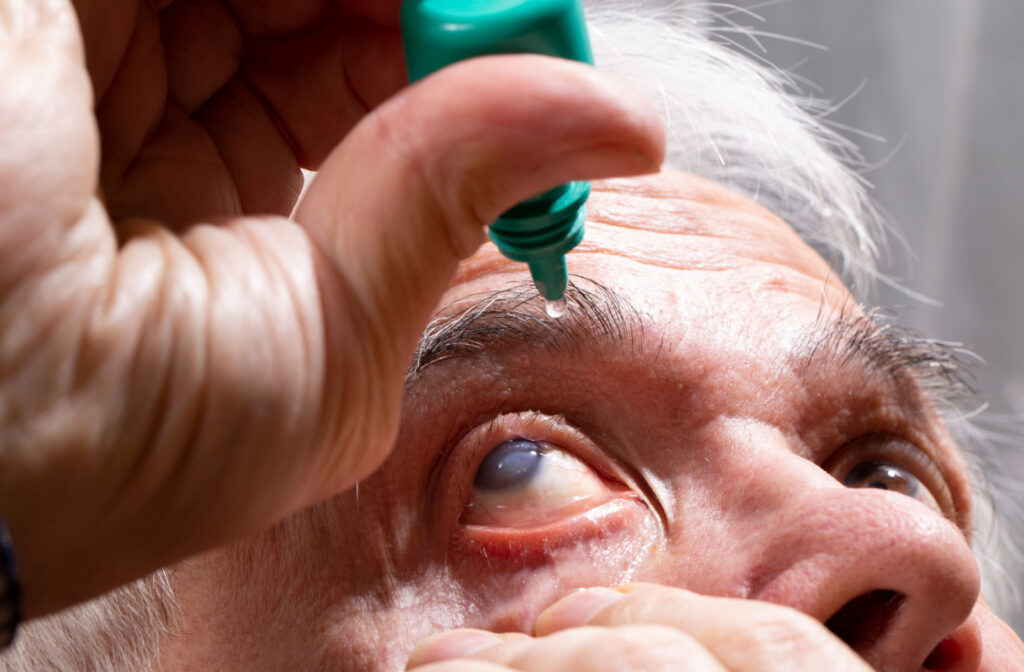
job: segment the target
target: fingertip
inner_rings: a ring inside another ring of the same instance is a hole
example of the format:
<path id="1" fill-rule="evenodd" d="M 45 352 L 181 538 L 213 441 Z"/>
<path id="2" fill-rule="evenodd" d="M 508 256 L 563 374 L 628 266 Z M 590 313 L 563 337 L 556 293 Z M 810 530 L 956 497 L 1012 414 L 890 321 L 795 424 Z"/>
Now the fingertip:
<path id="1" fill-rule="evenodd" d="M 588 65 L 551 57 L 521 54 L 476 58 L 442 69 L 406 90 L 381 110 L 381 119 L 394 146 L 419 168 L 446 211 L 457 211 L 460 204 L 472 199 L 472 211 L 486 224 L 516 202 L 564 182 L 658 172 L 665 155 L 665 128 L 651 103 L 625 83 Z"/>
<path id="2" fill-rule="evenodd" d="M 543 611 L 538 617 L 535 623 L 535 635 L 544 636 L 563 630 L 584 625 L 588 623 L 603 609 L 622 600 L 625 596 L 622 592 L 604 587 L 597 587 L 577 591 L 561 599 Z"/>
<path id="3" fill-rule="evenodd" d="M 433 663 L 448 660 L 469 657 L 475 653 L 503 642 L 502 636 L 488 631 L 466 628 L 461 628 L 439 633 L 429 636 L 417 644 L 410 655 L 406 669 L 412 669 Z"/>

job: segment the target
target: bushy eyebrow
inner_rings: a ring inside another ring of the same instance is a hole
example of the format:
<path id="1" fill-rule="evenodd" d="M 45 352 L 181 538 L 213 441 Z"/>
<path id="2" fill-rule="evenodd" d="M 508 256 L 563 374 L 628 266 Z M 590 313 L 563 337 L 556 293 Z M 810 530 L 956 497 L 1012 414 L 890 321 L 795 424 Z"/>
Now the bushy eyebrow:
<path id="1" fill-rule="evenodd" d="M 819 315 L 819 319 L 804 337 L 796 350 L 804 368 L 823 365 L 833 367 L 837 372 L 852 366 L 860 370 L 882 376 L 897 383 L 914 380 L 942 412 L 957 409 L 976 394 L 971 384 L 976 357 L 960 343 L 939 340 L 926 337 L 910 327 L 899 325 L 891 314 L 879 309 L 863 312 L 844 311 L 839 317 Z"/>
<path id="2" fill-rule="evenodd" d="M 577 279 L 571 281 L 566 293 L 567 311 L 561 318 L 548 317 L 534 287 L 529 283 L 518 284 L 506 289 L 468 297 L 442 310 L 425 329 L 406 377 L 406 388 L 412 385 L 426 368 L 436 363 L 453 359 L 475 359 L 495 350 L 517 344 L 543 348 L 557 354 L 574 354 L 594 345 L 609 345 L 633 352 L 642 348 L 646 324 L 639 311 L 624 297 L 599 283 Z"/>
<path id="3" fill-rule="evenodd" d="M 477 359 L 513 345 L 526 345 L 569 356 L 604 344 L 635 354 L 643 350 L 646 327 L 645 318 L 624 296 L 594 281 L 576 278 L 566 291 L 567 313 L 559 319 L 548 318 L 533 286 L 527 282 L 502 290 L 470 296 L 443 309 L 426 327 L 406 376 L 406 388 L 410 387 L 428 366 L 451 359 Z M 798 362 L 797 371 L 824 365 L 838 375 L 849 370 L 851 377 L 875 374 L 900 386 L 913 382 L 925 392 L 941 413 L 956 412 L 976 394 L 971 385 L 976 358 L 960 344 L 928 338 L 908 327 L 899 325 L 890 313 L 877 309 L 865 312 L 843 310 L 838 317 L 823 311 L 790 354 Z"/>

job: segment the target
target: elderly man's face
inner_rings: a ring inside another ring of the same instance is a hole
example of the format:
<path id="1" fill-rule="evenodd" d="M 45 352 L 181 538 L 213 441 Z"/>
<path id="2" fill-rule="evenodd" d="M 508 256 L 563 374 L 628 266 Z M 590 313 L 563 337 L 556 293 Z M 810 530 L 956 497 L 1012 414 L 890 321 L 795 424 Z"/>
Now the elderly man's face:
<path id="1" fill-rule="evenodd" d="M 389 462 L 359 487 L 260 536 L 177 568 L 177 591 L 187 618 L 182 635 L 167 643 L 167 668 L 344 670 L 401 669 L 412 645 L 426 634 L 458 626 L 528 631 L 538 611 L 576 587 L 643 581 L 685 587 L 705 594 L 748 597 L 791 605 L 825 622 L 871 659 L 891 661 L 894 670 L 914 667 L 967 617 L 978 595 L 978 574 L 962 530 L 968 524 L 969 504 L 963 464 L 920 386 L 915 367 L 940 368 L 922 348 L 876 328 L 857 309 L 826 264 L 774 215 L 709 183 L 676 173 L 595 185 L 586 240 L 567 260 L 578 285 L 567 316 L 552 322 L 524 287 L 525 273 L 489 246 L 463 265 L 446 299 L 455 304 L 428 334 L 407 391 L 399 440 Z"/>

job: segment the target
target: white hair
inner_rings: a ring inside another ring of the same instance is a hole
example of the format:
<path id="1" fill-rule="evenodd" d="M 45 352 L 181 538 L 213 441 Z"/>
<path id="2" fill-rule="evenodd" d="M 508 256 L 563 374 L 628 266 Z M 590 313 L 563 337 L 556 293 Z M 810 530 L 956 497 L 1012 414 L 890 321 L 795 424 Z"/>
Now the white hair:
<path id="1" fill-rule="evenodd" d="M 117 589 L 101 597 L 56 614 L 25 624 L 17 635 L 14 646 L 0 657 L 0 670 L 27 672 L 142 672 L 157 669 L 156 654 L 160 638 L 173 630 L 177 622 L 177 609 L 173 596 L 168 570 L 158 570 L 154 574 Z"/>
<path id="2" fill-rule="evenodd" d="M 833 266 L 857 297 L 863 299 L 877 274 L 877 260 L 885 238 L 883 226 L 867 194 L 867 184 L 856 171 L 864 164 L 856 145 L 827 126 L 824 117 L 831 109 L 826 101 L 802 95 L 794 80 L 781 70 L 741 55 L 738 43 L 727 39 L 715 22 L 733 10 L 722 5 L 618 0 L 595 0 L 586 7 L 597 67 L 618 74 L 650 98 L 660 110 L 668 128 L 667 165 L 717 182 L 760 203 L 786 221 Z M 730 22 L 730 31 L 744 30 Z"/>
<path id="3" fill-rule="evenodd" d="M 585 3 L 597 66 L 617 74 L 650 97 L 662 113 L 669 131 L 668 165 L 720 183 L 764 205 L 786 221 L 827 260 L 859 299 L 865 301 L 873 280 L 878 279 L 877 260 L 884 247 L 885 229 L 867 194 L 867 185 L 857 172 L 863 165 L 855 145 L 828 126 L 825 118 L 830 109 L 821 99 L 802 96 L 795 82 L 782 71 L 744 56 L 731 42 L 736 26 L 719 33 L 709 18 L 723 19 L 722 5 L 700 5 L 683 2 L 634 2 L 619 0 L 596 0 Z M 0 657 L 0 671 L 93 670 L 135 672 L 154 669 L 159 639 L 173 630 L 176 616 L 168 572 L 162 571 L 66 612 L 25 625 L 14 648 Z M 980 554 L 986 574 L 1007 573 L 1005 561 L 988 549 Z M 950 421 L 961 434 L 977 440 L 982 436 L 958 414 L 950 414 Z M 1003 540 L 996 527 L 982 538 L 1000 544 Z M 999 605 L 1000 591 L 993 591 L 989 599 Z M 987 587 L 1006 584 L 988 579 Z"/>

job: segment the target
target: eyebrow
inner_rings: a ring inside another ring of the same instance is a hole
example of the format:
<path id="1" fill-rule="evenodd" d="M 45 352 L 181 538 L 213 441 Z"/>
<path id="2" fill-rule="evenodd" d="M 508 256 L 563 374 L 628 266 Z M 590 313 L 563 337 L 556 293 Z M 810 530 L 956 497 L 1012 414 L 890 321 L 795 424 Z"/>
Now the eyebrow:
<path id="1" fill-rule="evenodd" d="M 479 358 L 498 349 L 518 344 L 544 348 L 557 354 L 574 354 L 589 346 L 602 345 L 617 347 L 630 352 L 637 352 L 644 346 L 645 321 L 640 312 L 623 296 L 597 282 L 586 280 L 583 286 L 575 279 L 570 281 L 565 295 L 567 311 L 558 319 L 548 317 L 532 283 L 517 284 L 507 289 L 470 296 L 445 308 L 428 325 L 421 338 L 406 377 L 407 390 L 432 365 L 446 360 Z"/>
<path id="2" fill-rule="evenodd" d="M 899 385 L 914 381 L 932 401 L 940 412 L 955 411 L 977 394 L 971 384 L 978 359 L 960 343 L 929 338 L 909 327 L 898 324 L 892 314 L 880 309 L 855 313 L 846 309 L 837 319 L 822 314 L 804 336 L 800 345 L 796 349 L 803 368 L 819 365 L 832 367 L 837 372 L 851 366 L 868 373 L 880 376 Z"/>
<path id="3" fill-rule="evenodd" d="M 574 278 L 566 291 L 567 313 L 558 319 L 548 317 L 532 284 L 527 282 L 496 291 L 469 296 L 443 309 L 426 327 L 406 376 L 406 390 L 413 385 L 426 368 L 443 361 L 476 359 L 511 345 L 531 345 L 559 354 L 572 354 L 600 344 L 636 353 L 643 349 L 647 323 L 641 313 L 624 296 L 590 279 Z M 801 369 L 823 365 L 838 373 L 844 370 L 877 375 L 901 387 L 916 382 L 943 415 L 959 412 L 965 402 L 977 395 L 971 383 L 977 358 L 960 343 L 927 338 L 911 328 L 897 324 L 894 316 L 880 309 L 858 312 L 846 309 L 836 318 L 824 310 L 798 343 L 793 353 Z"/>

